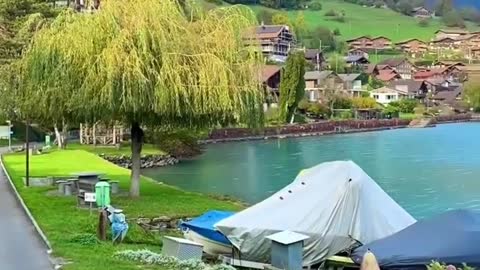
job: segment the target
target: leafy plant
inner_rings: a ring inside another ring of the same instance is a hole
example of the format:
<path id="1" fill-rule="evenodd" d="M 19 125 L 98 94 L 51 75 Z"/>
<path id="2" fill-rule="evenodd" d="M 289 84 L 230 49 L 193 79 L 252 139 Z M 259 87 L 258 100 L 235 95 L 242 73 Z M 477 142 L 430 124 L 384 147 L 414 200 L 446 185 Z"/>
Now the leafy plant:
<path id="1" fill-rule="evenodd" d="M 71 243 L 76 243 L 85 246 L 90 246 L 95 245 L 100 243 L 96 235 L 86 233 L 88 234 L 82 234 L 74 235 L 70 240 Z"/>
<path id="2" fill-rule="evenodd" d="M 327 13 L 326 11 L 324 15 L 328 17 L 332 17 L 337 16 L 337 12 L 335 10 L 331 9 L 332 10 L 328 10 Z"/>
<path id="3" fill-rule="evenodd" d="M 321 3 L 317 1 L 318 2 L 312 2 L 309 7 L 309 9 L 310 9 L 314 11 L 318 11 L 322 9 L 322 5 Z"/>

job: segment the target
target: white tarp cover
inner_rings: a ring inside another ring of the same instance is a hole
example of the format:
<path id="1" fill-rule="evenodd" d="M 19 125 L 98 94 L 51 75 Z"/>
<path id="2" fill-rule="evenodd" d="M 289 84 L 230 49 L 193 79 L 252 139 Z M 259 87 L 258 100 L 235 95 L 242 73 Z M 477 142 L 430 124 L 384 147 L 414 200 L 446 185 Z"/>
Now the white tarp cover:
<path id="1" fill-rule="evenodd" d="M 301 172 L 292 183 L 270 197 L 259 203 L 217 223 L 215 227 L 228 238 L 235 247 L 240 251 L 242 259 L 260 262 L 269 262 L 271 241 L 265 237 L 278 232 L 288 230 L 308 235 L 309 239 L 305 240 L 304 253 L 304 265 L 310 265 L 320 262 L 329 257 L 350 248 L 358 242 L 365 244 L 390 235 L 401 230 L 414 223 L 415 219 L 402 208 L 390 197 L 357 165 L 351 161 L 335 161 L 321 164 Z"/>

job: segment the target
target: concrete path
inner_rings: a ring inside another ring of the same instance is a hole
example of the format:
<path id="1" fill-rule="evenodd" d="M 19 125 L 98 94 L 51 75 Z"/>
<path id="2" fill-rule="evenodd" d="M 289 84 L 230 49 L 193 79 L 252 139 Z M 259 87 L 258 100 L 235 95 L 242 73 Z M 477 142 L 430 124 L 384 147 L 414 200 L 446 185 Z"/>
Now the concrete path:
<path id="1" fill-rule="evenodd" d="M 37 235 L 33 226 L 23 211 L 19 203 L 16 201 L 15 196 L 9 185 L 8 181 L 0 168 L 0 269 L 5 270 L 49 270 L 53 269 L 48 257 L 47 250 Z M 6 149 L 0 147 L 0 153 Z"/>

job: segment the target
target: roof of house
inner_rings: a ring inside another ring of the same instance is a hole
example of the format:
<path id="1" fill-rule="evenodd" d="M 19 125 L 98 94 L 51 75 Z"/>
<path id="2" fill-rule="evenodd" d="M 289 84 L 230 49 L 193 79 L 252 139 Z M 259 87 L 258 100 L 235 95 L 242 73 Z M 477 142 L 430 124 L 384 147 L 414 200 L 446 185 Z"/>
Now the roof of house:
<path id="1" fill-rule="evenodd" d="M 347 55 L 349 56 L 345 56 L 344 59 L 347 63 L 352 63 L 356 62 L 369 63 L 369 61 L 365 56 L 361 55 Z"/>
<path id="2" fill-rule="evenodd" d="M 273 76 L 277 73 L 280 72 L 281 68 L 280 66 L 272 65 L 264 65 L 266 66 L 262 66 L 260 70 L 260 78 L 262 82 L 266 82 L 267 81 Z"/>
<path id="3" fill-rule="evenodd" d="M 432 98 L 438 100 L 442 100 L 447 103 L 451 103 L 455 101 L 457 97 L 458 97 L 461 95 L 462 91 L 461 87 L 457 87 L 452 90 L 448 90 L 442 91 L 437 92 Z"/>
<path id="4" fill-rule="evenodd" d="M 378 64 L 381 65 L 387 65 L 391 67 L 396 67 L 403 63 L 404 61 L 408 61 L 408 59 L 404 57 L 400 57 L 398 58 L 391 58 L 385 59 Z"/>
<path id="5" fill-rule="evenodd" d="M 364 53 L 367 53 L 368 54 L 367 50 L 360 48 L 354 48 L 347 51 L 350 52 L 348 53 L 356 51 L 360 51 Z"/>
<path id="6" fill-rule="evenodd" d="M 323 52 L 319 49 L 306 49 L 305 52 L 305 58 L 308 59 L 314 59 L 318 56 L 316 55 L 321 55 L 322 53 Z"/>
<path id="7" fill-rule="evenodd" d="M 428 78 L 430 79 L 426 79 L 425 82 L 430 84 L 433 85 L 437 86 L 441 86 L 441 84 L 445 82 L 450 82 L 446 79 L 442 78 Z"/>
<path id="8" fill-rule="evenodd" d="M 348 82 L 349 82 L 357 80 L 357 78 L 362 74 L 358 73 L 353 73 L 349 74 L 336 74 L 343 80 L 341 81 Z"/>
<path id="9" fill-rule="evenodd" d="M 336 74 L 332 71 L 328 70 L 323 70 L 325 71 L 309 71 L 305 72 L 304 79 L 307 80 L 322 80 L 328 77 L 329 75 L 334 74 Z"/>
<path id="10" fill-rule="evenodd" d="M 376 64 L 368 64 L 366 65 L 365 66 L 365 73 L 370 74 L 374 73 L 374 72 L 376 68 L 378 72 L 378 69 Z"/>
<path id="11" fill-rule="evenodd" d="M 385 39 L 391 41 L 391 39 L 384 36 L 378 36 L 371 39 L 373 41 L 374 40 L 381 39 Z"/>
<path id="12" fill-rule="evenodd" d="M 411 11 L 415 12 L 420 10 L 424 10 L 431 11 L 423 6 L 419 6 L 419 7 L 412 8 L 414 9 Z"/>
<path id="13" fill-rule="evenodd" d="M 457 40 L 451 37 L 442 37 L 440 38 L 436 38 L 431 41 L 433 43 L 443 42 L 447 41 L 449 42 L 453 42 L 457 41 Z"/>
<path id="14" fill-rule="evenodd" d="M 435 34 L 442 32 L 448 34 L 461 34 L 461 35 L 465 34 L 469 34 L 469 31 L 464 29 L 456 28 L 450 28 L 448 29 L 440 29 L 435 32 Z"/>
<path id="15" fill-rule="evenodd" d="M 375 77 L 379 80 L 386 82 L 390 81 L 396 78 L 401 78 L 401 76 L 396 72 L 392 70 L 381 70 L 377 76 Z"/>
<path id="16" fill-rule="evenodd" d="M 393 94 L 398 94 L 398 91 L 394 89 L 387 87 L 383 86 L 385 87 L 383 87 L 376 89 L 372 90 L 371 93 L 376 93 Z"/>
<path id="17" fill-rule="evenodd" d="M 366 38 L 370 40 L 372 40 L 372 39 L 371 37 L 367 35 L 362 35 L 364 36 L 361 36 L 347 40 L 346 39 L 347 44 L 349 42 L 355 41 L 362 38 Z"/>
<path id="18" fill-rule="evenodd" d="M 404 79 L 400 79 L 402 80 L 398 80 L 390 82 L 389 87 L 395 88 L 399 86 L 407 86 L 408 90 L 408 92 L 416 92 L 426 83 L 422 80 L 418 81 L 420 80 Z"/>
<path id="19" fill-rule="evenodd" d="M 282 30 L 286 28 L 288 29 L 288 26 L 282 25 L 261 25 L 255 27 L 255 36 L 259 38 L 274 38 L 278 36 Z"/>
<path id="20" fill-rule="evenodd" d="M 419 43 L 426 44 L 425 42 L 419 39 L 415 38 L 411 38 L 411 39 L 404 40 L 396 43 L 398 45 L 400 45 L 408 43 L 414 41 L 418 41 Z"/>

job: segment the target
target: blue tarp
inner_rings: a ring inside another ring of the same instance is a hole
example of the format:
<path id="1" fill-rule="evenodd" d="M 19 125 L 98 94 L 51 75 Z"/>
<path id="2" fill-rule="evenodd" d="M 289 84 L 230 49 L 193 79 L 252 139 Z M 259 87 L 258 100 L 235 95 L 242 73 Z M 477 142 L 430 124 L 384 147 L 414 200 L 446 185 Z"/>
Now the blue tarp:
<path id="1" fill-rule="evenodd" d="M 214 225 L 218 222 L 222 220 L 235 214 L 234 212 L 222 211 L 214 210 L 207 212 L 202 215 L 187 222 L 184 222 L 180 225 L 182 229 L 187 228 L 209 239 L 222 243 L 230 245 L 230 241 L 221 233 L 215 230 Z"/>
<path id="2" fill-rule="evenodd" d="M 480 267 L 480 213 L 469 210 L 453 210 L 426 220 L 421 220 L 399 232 L 390 236 L 365 245 L 356 249 L 352 254 L 352 258 L 356 263 L 360 264 L 363 256 L 367 250 L 370 250 L 376 257 L 382 269 L 423 269 L 434 260 L 448 264 L 460 265 L 463 263 L 473 267 Z"/>

